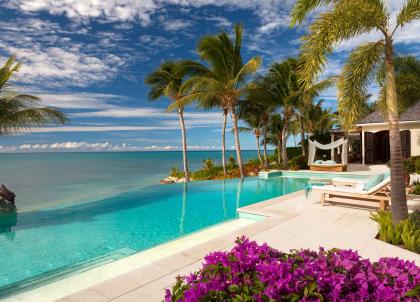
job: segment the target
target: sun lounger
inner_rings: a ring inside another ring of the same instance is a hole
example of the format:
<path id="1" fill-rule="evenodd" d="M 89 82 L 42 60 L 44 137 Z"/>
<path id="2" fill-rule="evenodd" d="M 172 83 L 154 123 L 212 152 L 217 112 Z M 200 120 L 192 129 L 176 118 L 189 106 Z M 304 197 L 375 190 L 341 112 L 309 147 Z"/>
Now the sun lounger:
<path id="1" fill-rule="evenodd" d="M 360 202 L 374 202 L 379 203 L 379 207 L 382 211 L 389 207 L 390 197 L 390 180 L 389 173 L 385 173 L 386 175 L 382 174 L 370 177 L 373 178 L 367 182 L 355 181 L 355 186 L 339 186 L 335 185 L 313 186 L 312 189 L 321 192 L 321 204 L 325 205 L 326 202 L 339 203 L 349 203 L 353 204 L 355 203 L 360 204 Z M 369 181 L 372 186 L 370 188 L 365 188 Z M 381 175 L 383 179 L 376 183 L 374 183 L 380 177 Z"/>

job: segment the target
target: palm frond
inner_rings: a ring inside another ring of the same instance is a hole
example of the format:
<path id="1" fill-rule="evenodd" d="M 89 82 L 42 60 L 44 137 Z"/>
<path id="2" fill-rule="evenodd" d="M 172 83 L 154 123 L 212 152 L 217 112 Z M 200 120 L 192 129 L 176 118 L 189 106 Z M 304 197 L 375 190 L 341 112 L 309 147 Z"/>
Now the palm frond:
<path id="1" fill-rule="evenodd" d="M 402 27 L 411 21 L 420 19 L 420 0 L 407 0 L 400 11 L 397 17 L 397 26 L 401 26 Z"/>
<path id="2" fill-rule="evenodd" d="M 314 80 L 324 68 L 326 64 L 326 55 L 332 52 L 334 46 L 340 42 L 370 31 L 376 29 L 382 30 L 383 26 L 388 22 L 388 15 L 383 5 L 378 4 L 381 0 L 364 1 L 366 0 L 343 0 L 337 2 L 333 9 L 322 14 L 314 21 L 310 27 L 310 34 L 304 38 L 304 43 L 302 46 L 298 66 L 298 73 L 301 84 L 308 88 Z"/>
<path id="3" fill-rule="evenodd" d="M 343 70 L 337 84 L 338 92 L 338 111 L 340 115 L 342 126 L 346 129 L 350 129 L 354 125 L 363 113 L 364 103 L 367 99 L 367 88 L 369 83 L 374 77 L 376 71 L 376 67 L 379 65 L 384 49 L 384 42 L 382 41 L 366 43 L 360 45 L 354 49 L 343 68 Z"/>
<path id="4" fill-rule="evenodd" d="M 6 62 L 0 70 L 0 91 L 5 89 L 7 86 L 10 79 L 14 72 L 16 72 L 20 69 L 21 65 L 21 63 L 20 62 L 16 63 L 16 55 L 11 55 Z"/>
<path id="5" fill-rule="evenodd" d="M 338 0 L 297 0 L 294 7 L 293 8 L 291 14 L 291 25 L 292 27 L 298 24 L 296 23 L 301 24 L 306 16 L 312 11 L 321 6 L 330 4 L 336 2 L 338 2 Z"/>
<path id="6" fill-rule="evenodd" d="M 243 67 L 242 65 L 242 67 L 236 75 L 234 82 L 236 83 L 240 82 L 240 80 L 248 75 L 253 74 L 258 70 L 261 65 L 261 58 L 258 56 L 251 58 Z"/>

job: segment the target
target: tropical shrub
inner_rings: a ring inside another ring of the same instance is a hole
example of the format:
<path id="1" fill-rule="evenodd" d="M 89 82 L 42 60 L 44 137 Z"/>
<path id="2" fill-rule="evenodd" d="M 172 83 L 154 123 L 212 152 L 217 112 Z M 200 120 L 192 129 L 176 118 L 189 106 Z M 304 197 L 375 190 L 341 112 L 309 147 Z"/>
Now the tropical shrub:
<path id="1" fill-rule="evenodd" d="M 402 221 L 397 224 L 393 224 L 392 219 L 391 212 L 385 211 L 379 211 L 376 213 L 371 215 L 371 219 L 378 223 L 379 239 L 391 244 L 396 245 L 401 245 L 413 252 L 420 253 L 420 223 L 416 223 L 413 219 L 418 219 L 415 214 L 408 219 Z"/>
<path id="2" fill-rule="evenodd" d="M 333 301 L 413 301 L 414 297 L 420 293 L 420 268 L 416 266 L 414 262 L 407 261 L 396 258 L 382 258 L 377 262 L 372 263 L 369 259 L 362 259 L 356 251 L 335 249 L 327 250 L 320 248 L 318 252 L 309 250 L 293 250 L 289 253 L 284 253 L 274 249 L 265 244 L 260 245 L 243 237 L 236 241 L 236 246 L 230 251 L 213 252 L 206 256 L 202 267 L 199 271 L 183 277 L 178 277 L 172 290 L 166 289 L 165 302 L 180 301 Z"/>
<path id="3" fill-rule="evenodd" d="M 414 172 L 416 171 L 415 164 L 415 160 L 413 158 L 409 158 L 403 161 L 404 172 L 408 174 L 416 173 Z"/>
<path id="4" fill-rule="evenodd" d="M 295 157 L 294 157 L 289 161 L 289 165 L 292 170 L 299 170 L 308 169 L 307 160 L 307 159 L 305 156 L 299 155 Z"/>
<path id="5" fill-rule="evenodd" d="M 413 183 L 413 187 L 412 188 L 411 193 L 415 195 L 420 195 L 420 182 L 416 182 L 418 183 Z"/>
<path id="6" fill-rule="evenodd" d="M 215 165 L 214 161 L 210 158 L 209 159 L 203 160 L 203 170 L 207 171 L 207 172 L 211 173 L 215 166 Z"/>
<path id="7" fill-rule="evenodd" d="M 235 169 L 237 167 L 235 158 L 231 155 L 230 155 L 228 160 L 228 164 L 227 165 L 228 169 Z"/>
<path id="8" fill-rule="evenodd" d="M 172 166 L 170 169 L 169 174 L 171 177 L 180 178 L 184 177 L 184 173 L 176 166 Z"/>
<path id="9" fill-rule="evenodd" d="M 415 161 L 415 173 L 420 174 L 420 157 L 417 157 Z"/>

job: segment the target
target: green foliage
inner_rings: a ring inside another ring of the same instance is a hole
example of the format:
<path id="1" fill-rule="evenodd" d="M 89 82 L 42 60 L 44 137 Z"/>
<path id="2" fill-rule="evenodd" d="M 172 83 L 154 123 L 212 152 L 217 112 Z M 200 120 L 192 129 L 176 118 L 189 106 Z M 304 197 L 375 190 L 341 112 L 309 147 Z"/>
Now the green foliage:
<path id="1" fill-rule="evenodd" d="M 403 164 L 404 172 L 410 174 L 415 172 L 415 162 L 410 158 L 408 159 L 403 161 Z"/>
<path id="2" fill-rule="evenodd" d="M 420 157 L 417 157 L 415 160 L 415 173 L 420 174 Z"/>
<path id="3" fill-rule="evenodd" d="M 420 195 L 420 182 L 418 181 L 414 183 L 413 182 L 413 187 L 411 191 L 411 194 L 418 195 Z"/>
<path id="4" fill-rule="evenodd" d="M 413 212 L 409 214 L 409 218 L 408 219 L 415 224 L 416 228 L 419 229 L 420 229 L 420 210 L 417 210 L 413 211 Z"/>
<path id="5" fill-rule="evenodd" d="M 184 172 L 183 172 L 176 166 L 172 166 L 170 169 L 169 175 L 172 177 L 180 178 L 184 177 Z"/>
<path id="6" fill-rule="evenodd" d="M 397 224 L 393 224 L 392 219 L 391 212 L 383 211 L 378 211 L 377 213 L 371 215 L 371 219 L 378 223 L 379 239 L 391 244 L 396 245 L 402 245 L 409 250 L 420 254 L 420 230 L 418 220 L 419 213 L 414 214 L 414 216 L 402 221 Z"/>
<path id="7" fill-rule="evenodd" d="M 307 159 L 305 156 L 299 155 L 294 157 L 289 161 L 289 165 L 292 170 L 301 170 L 308 169 L 307 160 Z"/>
<path id="8" fill-rule="evenodd" d="M 207 171 L 207 172 L 211 173 L 212 171 L 215 167 L 214 161 L 210 158 L 209 159 L 203 160 L 203 170 Z"/>
<path id="9" fill-rule="evenodd" d="M 227 167 L 229 169 L 235 169 L 237 167 L 235 158 L 231 155 L 230 155 L 228 160 Z"/>

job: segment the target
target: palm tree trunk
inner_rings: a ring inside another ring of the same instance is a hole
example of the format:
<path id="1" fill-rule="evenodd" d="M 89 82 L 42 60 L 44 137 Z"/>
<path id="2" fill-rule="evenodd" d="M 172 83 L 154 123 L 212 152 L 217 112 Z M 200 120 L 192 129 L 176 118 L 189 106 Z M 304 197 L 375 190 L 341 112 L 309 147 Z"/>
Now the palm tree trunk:
<path id="1" fill-rule="evenodd" d="M 182 132 L 182 137 L 183 157 L 183 163 L 184 167 L 185 181 L 188 182 L 190 181 L 189 174 L 187 156 L 187 150 L 186 133 L 185 124 L 183 114 L 183 109 L 179 108 L 178 111 L 179 119 Z"/>
<path id="2" fill-rule="evenodd" d="M 242 180 L 244 177 L 244 172 L 240 146 L 239 135 L 238 124 L 237 117 L 236 113 L 235 108 L 231 108 L 232 119 L 234 128 L 235 144 L 237 156 L 237 162 L 239 167 L 240 177 Z"/>
<path id="3" fill-rule="evenodd" d="M 266 168 L 268 167 L 268 163 L 267 148 L 267 123 L 264 123 L 264 142 L 263 146 L 264 156 L 264 167 Z"/>
<path id="4" fill-rule="evenodd" d="M 304 142 L 305 140 L 305 134 L 303 120 L 302 116 L 300 114 L 299 118 L 300 130 L 301 137 L 301 141 L 302 155 L 305 156 L 306 156 L 306 151 Z"/>
<path id="5" fill-rule="evenodd" d="M 287 136 L 289 124 L 289 120 L 285 119 L 284 124 L 284 126 L 282 130 L 282 152 L 283 167 L 284 169 L 288 169 L 288 165 L 287 148 Z"/>
<path id="6" fill-rule="evenodd" d="M 263 165 L 262 156 L 261 158 L 260 143 L 260 136 L 258 135 L 256 135 L 256 139 L 257 151 L 259 160 L 261 165 Z"/>
<path id="7" fill-rule="evenodd" d="M 277 162 L 280 166 L 281 162 L 281 150 L 282 142 L 281 135 L 277 135 Z"/>
<path id="8" fill-rule="evenodd" d="M 390 149 L 391 177 L 391 207 L 393 220 L 394 224 L 408 217 L 408 210 L 406 198 L 406 192 L 404 180 L 404 173 L 402 156 L 401 139 L 399 125 L 399 121 L 396 90 L 395 79 L 395 74 L 393 58 L 393 50 L 391 37 L 387 36 L 386 41 L 386 56 L 385 60 L 386 82 L 386 98 L 388 118 L 389 125 Z"/>
<path id="9" fill-rule="evenodd" d="M 223 109 L 223 119 L 222 136 L 222 164 L 224 176 L 228 175 L 227 174 L 226 162 L 225 145 L 225 139 L 227 120 L 228 109 Z"/>

